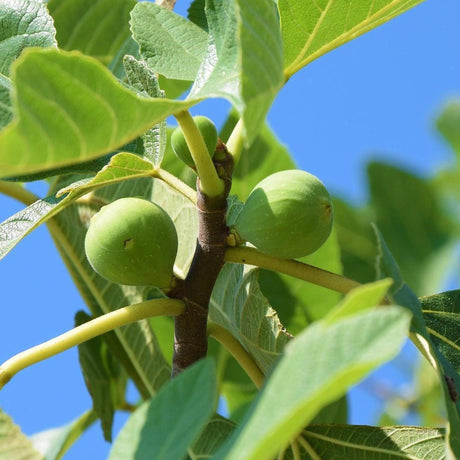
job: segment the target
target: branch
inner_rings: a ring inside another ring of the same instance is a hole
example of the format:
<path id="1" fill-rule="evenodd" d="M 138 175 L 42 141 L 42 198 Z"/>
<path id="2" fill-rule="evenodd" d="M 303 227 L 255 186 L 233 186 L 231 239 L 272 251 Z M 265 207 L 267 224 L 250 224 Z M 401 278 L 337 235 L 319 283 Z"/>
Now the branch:
<path id="1" fill-rule="evenodd" d="M 246 350 L 240 343 L 228 330 L 216 323 L 209 321 L 208 324 L 208 334 L 222 344 L 230 353 L 240 365 L 253 382 L 257 388 L 261 388 L 265 378 L 265 376 L 256 363 Z"/>
<path id="2" fill-rule="evenodd" d="M 167 298 L 160 298 L 147 301 L 121 308 L 96 318 L 52 339 L 18 354 L 9 359 L 0 366 L 0 389 L 16 374 L 20 371 L 30 366 L 107 332 L 130 323 L 153 316 L 167 315 L 174 316 L 181 315 L 184 311 L 184 303 L 178 300 Z"/>
<path id="3" fill-rule="evenodd" d="M 254 248 L 241 246 L 242 247 L 229 248 L 226 250 L 225 259 L 226 262 L 245 264 L 251 265 L 282 273 L 344 294 L 361 285 L 360 283 L 345 277 L 296 260 L 278 258 L 261 252 Z"/>

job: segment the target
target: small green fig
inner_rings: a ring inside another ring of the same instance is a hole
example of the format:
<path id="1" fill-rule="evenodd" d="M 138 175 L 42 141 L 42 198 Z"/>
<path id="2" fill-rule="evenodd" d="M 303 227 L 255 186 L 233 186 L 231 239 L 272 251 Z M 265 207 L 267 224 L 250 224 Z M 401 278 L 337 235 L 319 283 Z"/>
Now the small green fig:
<path id="1" fill-rule="evenodd" d="M 275 173 L 267 177 L 255 186 L 244 205 L 236 221 L 234 228 L 240 240 L 250 242 L 264 253 L 283 258 L 299 258 L 310 254 L 317 250 L 327 239 L 331 232 L 333 220 L 333 210 L 330 196 L 325 186 L 317 177 L 304 171 L 296 170 L 288 170 Z"/>
<path id="2" fill-rule="evenodd" d="M 145 199 L 132 197 L 119 199 L 101 208 L 99 212 L 92 217 L 85 239 L 85 250 L 89 263 L 98 274 L 110 281 L 124 285 L 148 285 L 155 286 L 161 289 L 169 289 L 172 279 L 174 262 L 177 254 L 178 240 L 175 226 L 168 214 L 159 206 Z"/>
<path id="3" fill-rule="evenodd" d="M 216 149 L 218 138 L 217 130 L 213 122 L 208 118 L 204 116 L 195 116 L 193 119 L 205 141 L 209 154 L 213 157 Z M 177 127 L 173 132 L 171 138 L 171 145 L 176 155 L 180 159 L 190 167 L 195 169 L 195 165 L 185 138 L 183 133 L 180 127 Z"/>

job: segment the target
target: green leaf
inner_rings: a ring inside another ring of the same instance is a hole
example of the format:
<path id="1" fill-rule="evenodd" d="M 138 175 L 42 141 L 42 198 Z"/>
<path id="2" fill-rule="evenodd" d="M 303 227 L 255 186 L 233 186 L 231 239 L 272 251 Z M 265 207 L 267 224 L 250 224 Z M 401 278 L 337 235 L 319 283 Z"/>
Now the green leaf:
<path id="1" fill-rule="evenodd" d="M 432 428 L 423 428 L 407 426 L 395 426 L 382 428 L 378 427 L 345 425 L 312 425 L 302 432 L 303 441 L 302 446 L 307 446 L 308 459 L 318 458 L 327 459 L 338 459 L 369 460 L 374 459 L 385 460 L 404 459 L 411 460 L 420 459 L 441 460 L 445 459 L 444 430 Z M 314 453 L 318 457 L 313 457 Z"/>
<path id="2" fill-rule="evenodd" d="M 28 439 L 14 423 L 11 418 L 0 409 L 0 460 L 44 460 L 41 454 L 36 451 L 30 439 Z"/>
<path id="3" fill-rule="evenodd" d="M 348 277 L 357 281 L 364 283 L 375 281 L 376 277 L 375 262 L 377 251 L 375 236 L 370 223 L 376 218 L 366 209 L 353 207 L 335 196 L 333 201 L 334 211 L 334 228 L 336 229 L 339 244 L 341 251 L 341 258 L 343 266 L 343 274 Z"/>
<path id="4" fill-rule="evenodd" d="M 161 99 L 142 98 L 124 87 L 98 62 L 77 52 L 70 53 L 53 49 L 39 50 L 25 50 L 13 67 L 13 80 L 15 84 L 15 107 L 18 118 L 0 133 L 0 168 L 2 177 L 18 174 L 28 174 L 87 161 L 112 151 L 140 135 L 157 123 L 180 108 L 189 107 L 193 103 Z"/>
<path id="5" fill-rule="evenodd" d="M 217 393 L 217 384 L 215 376 L 215 367 L 212 360 L 206 359 L 197 363 L 179 375 L 160 391 L 156 397 L 146 402 L 132 414 L 116 439 L 110 453 L 109 460 L 151 458 L 158 460 L 177 460 L 183 458 L 187 453 L 188 449 L 197 438 L 213 414 Z"/>
<path id="6" fill-rule="evenodd" d="M 130 85 L 141 95 L 145 95 L 154 98 L 165 98 L 165 93 L 159 88 L 157 76 L 149 69 L 145 63 L 137 60 L 134 57 L 127 55 L 124 60 L 124 64 Z M 165 152 L 167 136 L 166 125 L 166 120 L 162 120 L 156 125 L 148 130 L 142 137 L 143 146 L 144 152 L 143 156 L 150 161 L 156 166 L 160 166 Z"/>
<path id="7" fill-rule="evenodd" d="M 452 365 L 435 347 L 426 327 L 421 304 L 418 298 L 404 281 L 398 266 L 395 260 L 377 227 L 374 227 L 378 245 L 379 257 L 377 261 L 378 277 L 391 277 L 395 281 L 389 293 L 396 303 L 410 310 L 413 315 L 411 330 L 411 338 L 437 372 L 441 385 L 448 419 L 446 439 L 446 449 L 451 455 L 447 458 L 457 458 L 460 454 L 460 403 L 457 396 L 460 386 L 460 379 Z"/>
<path id="8" fill-rule="evenodd" d="M 189 454 L 188 458 L 192 460 L 199 460 L 212 457 L 215 453 L 227 439 L 235 429 L 235 424 L 229 420 L 216 414 L 208 423 L 199 437 L 189 449 Z"/>
<path id="9" fill-rule="evenodd" d="M 251 144 L 262 127 L 271 104 L 284 82 L 282 70 L 283 54 L 277 11 L 273 0 L 256 0 L 249 2 L 242 0 L 209 0 L 206 5 L 206 11 L 210 38 L 207 52 L 197 76 L 189 97 L 195 98 L 220 97 L 228 99 L 243 118 L 247 143 Z"/>
<path id="10" fill-rule="evenodd" d="M 136 0 L 49 0 L 48 5 L 49 10 L 54 19 L 59 47 L 66 50 L 78 50 L 89 56 L 94 57 L 106 64 L 110 62 L 129 35 L 129 13 L 136 4 Z"/>
<path id="11" fill-rule="evenodd" d="M 0 73 L 8 77 L 11 65 L 26 47 L 52 47 L 56 45 L 55 35 L 55 31 L 52 18 L 48 12 L 45 3 L 41 0 L 30 0 L 26 1 L 2 1 L 0 4 L 0 21 L 2 25 L 0 32 Z"/>
<path id="12" fill-rule="evenodd" d="M 278 0 L 285 57 L 285 73 L 288 78 L 312 61 L 343 44 L 386 22 L 420 3 L 423 0 L 381 0 L 377 1 L 367 0 L 356 2 L 345 0 Z"/>
<path id="13" fill-rule="evenodd" d="M 279 171 L 296 168 L 295 164 L 286 146 L 280 142 L 273 131 L 268 124 L 265 124 L 256 138 L 249 148 L 244 148 L 239 161 L 232 177 L 232 185 L 231 194 L 237 195 L 240 200 L 245 201 L 254 187 L 263 179 L 269 175 Z M 226 121 L 221 131 L 220 136 L 223 141 L 227 141 L 237 121 L 236 115 L 232 112 Z"/>
<path id="14" fill-rule="evenodd" d="M 94 411 L 87 411 L 75 420 L 64 426 L 47 430 L 33 435 L 31 439 L 36 449 L 43 454 L 45 460 L 58 460 L 62 459 L 67 451 L 92 424 L 97 420 L 97 416 Z"/>
<path id="15" fill-rule="evenodd" d="M 437 120 L 436 123 L 437 128 L 449 143 L 459 158 L 460 156 L 460 102 L 454 100 L 446 105 Z"/>
<path id="16" fill-rule="evenodd" d="M 362 285 L 350 291 L 338 305 L 323 319 L 328 322 L 333 322 L 345 317 L 376 306 L 380 304 L 385 297 L 388 290 L 393 283 L 393 279 L 387 278 L 368 284 Z"/>
<path id="17" fill-rule="evenodd" d="M 80 364 L 87 388 L 93 401 L 93 409 L 100 419 L 102 427 L 104 438 L 107 442 L 112 442 L 112 431 L 113 419 L 116 408 L 118 393 L 117 388 L 119 385 L 124 387 L 126 383 L 126 379 L 117 368 L 110 355 L 106 345 L 101 337 L 97 337 L 78 345 L 79 360 Z M 77 311 L 75 318 L 76 326 L 82 325 L 93 318 L 82 311 Z M 122 382 L 116 381 L 121 377 Z"/>
<path id="18" fill-rule="evenodd" d="M 211 320 L 221 325 L 232 333 L 252 356 L 264 374 L 268 372 L 279 357 L 285 345 L 292 337 L 284 328 L 280 322 L 277 315 L 261 292 L 258 282 L 258 270 L 253 268 L 247 268 L 237 264 L 226 264 L 220 273 L 213 290 L 211 299 L 209 316 Z"/>
<path id="19" fill-rule="evenodd" d="M 193 0 L 188 8 L 187 13 L 188 19 L 194 23 L 207 32 L 208 30 L 207 21 L 205 11 L 205 6 L 206 0 Z"/>
<path id="20" fill-rule="evenodd" d="M 459 339 L 460 321 L 460 289 L 430 296 L 420 298 L 424 318 L 428 330 L 435 345 L 452 365 L 460 376 L 460 346 L 458 343 Z"/>
<path id="21" fill-rule="evenodd" d="M 439 196 L 428 182 L 409 173 L 392 166 L 381 163 L 372 162 L 368 166 L 368 173 L 372 207 L 376 215 L 376 223 L 399 264 L 404 278 L 414 291 L 419 295 L 435 292 L 443 281 L 453 256 L 452 246 L 453 238 L 451 225 L 443 211 Z"/>
<path id="22" fill-rule="evenodd" d="M 141 2 L 136 5 L 131 14 L 131 29 L 133 37 L 139 45 L 142 56 L 153 71 L 169 78 L 185 80 L 194 80 L 206 52 L 208 40 L 207 33 L 190 21 L 167 9 L 149 2 Z"/>
<path id="23" fill-rule="evenodd" d="M 410 316 L 406 310 L 393 306 L 382 309 L 377 309 L 353 316 L 346 317 L 335 323 L 317 322 L 308 328 L 288 344 L 282 357 L 253 405 L 246 419 L 236 431 L 229 442 L 216 454 L 216 459 L 252 459 L 271 458 L 301 431 L 313 418 L 321 408 L 344 394 L 350 386 L 358 382 L 373 369 L 394 357 L 400 349 L 405 339 L 410 323 Z"/>

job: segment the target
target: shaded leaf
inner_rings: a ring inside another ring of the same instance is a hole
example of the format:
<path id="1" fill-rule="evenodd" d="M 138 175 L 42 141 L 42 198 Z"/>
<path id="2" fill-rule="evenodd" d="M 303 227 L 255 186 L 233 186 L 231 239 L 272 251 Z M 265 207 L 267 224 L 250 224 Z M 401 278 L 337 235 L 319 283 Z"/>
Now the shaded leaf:
<path id="1" fill-rule="evenodd" d="M 433 292 L 437 289 L 444 278 L 447 269 L 452 259 L 452 230 L 450 224 L 442 210 L 439 197 L 429 183 L 409 173 L 395 167 L 381 163 L 372 162 L 368 166 L 368 173 L 372 207 L 376 217 L 376 222 L 396 259 L 400 265 L 403 277 L 415 292 L 420 295 Z"/>
<path id="2" fill-rule="evenodd" d="M 451 146 L 457 155 L 460 156 L 460 102 L 455 100 L 446 105 L 436 121 L 436 125 L 438 129 Z"/>
<path id="3" fill-rule="evenodd" d="M 2 176 L 11 176 L 17 174 L 28 174 L 86 161 L 110 152 L 133 139 L 178 109 L 192 105 L 192 103 L 161 99 L 141 98 L 121 85 L 106 68 L 93 59 L 76 52 L 69 53 L 52 49 L 42 50 L 26 50 L 14 67 L 13 78 L 16 87 L 15 104 L 18 118 L 0 134 L 0 167 Z"/>
<path id="4" fill-rule="evenodd" d="M 15 425 L 11 418 L 0 409 L 0 460 L 43 460 L 42 455 L 36 451 L 30 439 L 27 438 L 21 431 L 19 427 Z"/>
<path id="5" fill-rule="evenodd" d="M 125 460 L 145 458 L 154 458 L 160 460 L 178 460 L 185 456 L 189 447 L 198 437 L 213 413 L 217 394 L 217 385 L 215 377 L 215 367 L 211 359 L 205 359 L 190 367 L 175 378 L 159 392 L 157 396 L 141 405 L 130 417 L 120 432 L 112 447 L 109 458 L 111 460 L 121 459 Z"/>
<path id="6" fill-rule="evenodd" d="M 282 45 L 275 3 L 271 0 L 256 0 L 249 2 L 241 0 L 209 0 L 206 5 L 206 13 L 210 37 L 206 56 L 203 61 L 190 94 L 192 98 L 222 97 L 228 99 L 243 118 L 245 133 L 248 144 L 252 143 L 263 125 L 268 109 L 284 82 L 282 71 Z"/>
<path id="7" fill-rule="evenodd" d="M 208 39 L 207 33 L 192 22 L 169 10 L 152 3 L 141 2 L 136 5 L 131 14 L 131 28 L 133 37 L 139 45 L 142 56 L 153 71 L 169 78 L 193 81 L 197 73 L 206 51 Z"/>
<path id="8" fill-rule="evenodd" d="M 456 370 L 459 375 L 460 373 L 460 290 L 455 290 L 421 298 L 420 300 L 427 328 L 435 345 Z"/>
<path id="9" fill-rule="evenodd" d="M 258 282 L 258 270 L 253 268 L 247 268 L 237 264 L 226 264 L 220 273 L 213 290 L 211 299 L 209 316 L 211 320 L 221 325 L 233 334 L 253 357 L 263 373 L 267 373 L 279 357 L 285 345 L 292 337 L 284 328 L 280 322 L 277 315 L 261 292 Z"/>
<path id="10" fill-rule="evenodd" d="M 288 78 L 312 61 L 343 44 L 386 22 L 423 1 L 421 0 L 383 0 L 377 1 L 367 0 L 363 1 L 343 0 L 279 0 L 278 2 L 285 55 L 285 72 Z"/>
<path id="11" fill-rule="evenodd" d="M 379 256 L 377 263 L 379 277 L 390 277 L 395 281 L 389 293 L 396 303 L 410 310 L 413 315 L 411 330 L 411 338 L 437 372 L 441 384 L 448 421 L 446 432 L 446 450 L 449 454 L 447 458 L 457 458 L 460 454 L 460 404 L 456 396 L 460 388 L 460 377 L 452 366 L 436 348 L 427 330 L 422 311 L 421 303 L 414 293 L 404 281 L 398 266 L 379 230 L 375 227 L 376 236 L 378 244 Z"/>
<path id="12" fill-rule="evenodd" d="M 112 442 L 112 433 L 113 419 L 116 408 L 118 392 L 116 391 L 119 384 L 116 379 L 122 376 L 119 368 L 117 373 L 111 363 L 111 358 L 106 345 L 101 337 L 97 337 L 78 345 L 79 360 L 85 383 L 93 402 L 93 409 L 101 421 L 104 438 L 107 442 Z M 75 317 L 76 326 L 83 324 L 93 318 L 82 311 L 78 311 Z M 127 379 L 123 378 L 120 384 L 124 387 Z"/>
<path id="13" fill-rule="evenodd" d="M 444 430 L 432 428 L 423 428 L 407 426 L 397 426 L 381 428 L 377 427 L 350 425 L 333 425 L 329 426 L 313 425 L 302 431 L 302 437 L 307 445 L 310 454 L 316 453 L 317 457 L 308 455 L 304 458 L 311 459 L 320 458 L 337 460 L 344 459 L 365 460 L 374 459 L 385 460 L 404 459 L 411 460 L 420 459 L 441 460 L 445 459 Z"/>
<path id="14" fill-rule="evenodd" d="M 245 420 L 235 432 L 231 439 L 216 455 L 216 459 L 253 459 L 270 458 L 286 445 L 312 420 L 319 410 L 345 393 L 349 387 L 360 380 L 374 368 L 395 356 L 401 348 L 410 324 L 410 315 L 403 309 L 392 306 L 344 318 L 332 324 L 321 321 L 312 325 L 294 339 L 286 346 L 284 354 L 268 380 Z M 276 412 L 272 409 L 276 403 Z"/>
<path id="15" fill-rule="evenodd" d="M 106 64 L 110 62 L 129 35 L 129 12 L 136 5 L 136 0 L 49 0 L 47 6 L 54 19 L 59 47 L 66 50 L 80 50 L 86 55 L 94 57 Z"/>

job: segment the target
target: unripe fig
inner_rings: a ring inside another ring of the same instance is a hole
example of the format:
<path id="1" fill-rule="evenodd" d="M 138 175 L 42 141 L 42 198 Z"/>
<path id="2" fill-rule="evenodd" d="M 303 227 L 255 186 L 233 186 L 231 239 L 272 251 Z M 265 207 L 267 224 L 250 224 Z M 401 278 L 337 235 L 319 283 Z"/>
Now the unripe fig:
<path id="1" fill-rule="evenodd" d="M 204 116 L 195 116 L 193 119 L 203 138 L 207 147 L 209 154 L 213 157 L 216 149 L 218 138 L 217 130 L 213 122 L 208 118 Z M 196 168 L 185 138 L 183 133 L 180 127 L 177 127 L 173 132 L 171 138 L 171 145 L 178 158 L 192 168 Z"/>
<path id="2" fill-rule="evenodd" d="M 123 285 L 148 285 L 155 286 L 161 289 L 169 289 L 172 279 L 174 262 L 177 253 L 178 243 L 176 229 L 169 215 L 159 206 L 145 199 L 129 197 L 119 199 L 101 208 L 99 212 L 92 217 L 85 239 L 85 247 L 86 255 L 90 264 L 97 273 L 108 280 Z"/>
<path id="3" fill-rule="evenodd" d="M 315 252 L 327 239 L 331 231 L 333 220 L 333 210 L 330 196 L 324 185 L 317 177 L 304 171 L 296 170 L 287 170 L 270 175 L 255 186 L 244 205 L 235 224 L 235 228 L 237 235 L 241 240 L 250 242 L 260 250 L 271 255 L 283 258 L 299 258 Z"/>

